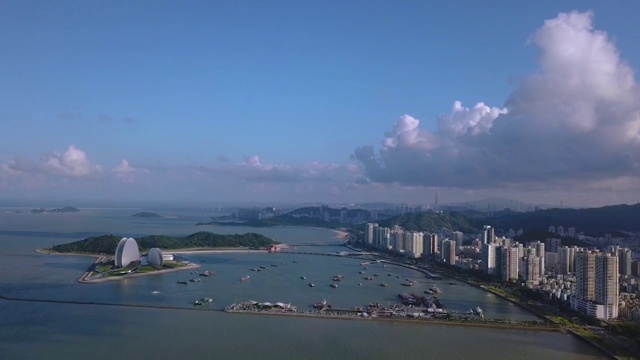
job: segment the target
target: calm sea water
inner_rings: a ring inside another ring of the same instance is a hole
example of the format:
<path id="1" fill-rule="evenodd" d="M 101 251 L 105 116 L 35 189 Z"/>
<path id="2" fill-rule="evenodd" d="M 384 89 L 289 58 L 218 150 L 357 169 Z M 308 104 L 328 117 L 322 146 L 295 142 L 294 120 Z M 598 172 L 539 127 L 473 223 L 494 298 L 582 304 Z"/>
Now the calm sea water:
<path id="1" fill-rule="evenodd" d="M 0 301 L 0 359 L 72 359 L 84 357 L 99 359 L 146 357 L 204 359 L 216 358 L 307 359 L 367 358 L 371 359 L 406 358 L 460 359 L 477 358 L 595 359 L 602 357 L 587 345 L 566 334 L 515 330 L 503 330 L 404 323 L 297 318 L 231 314 L 214 311 L 192 311 L 192 302 L 197 298 L 212 297 L 215 302 L 204 310 L 218 310 L 235 301 L 253 300 L 291 303 L 303 309 L 323 299 L 339 307 L 363 306 L 371 302 L 395 303 L 398 293 L 409 290 L 400 285 L 406 277 L 419 282 L 410 291 L 418 293 L 434 284 L 444 291 L 439 297 L 450 310 L 464 311 L 477 306 L 483 308 L 487 317 L 525 320 L 536 319 L 532 315 L 509 303 L 477 289 L 449 280 L 434 282 L 411 270 L 388 265 L 373 264 L 364 269 L 359 260 L 334 257 L 287 254 L 240 253 L 190 254 L 189 259 L 218 274 L 199 283 L 183 285 L 176 282 L 198 276 L 186 271 L 102 284 L 79 284 L 75 281 L 94 260 L 89 257 L 44 255 L 35 253 L 35 249 L 107 233 L 131 236 L 155 234 L 185 235 L 204 230 L 225 233 L 259 232 L 289 244 L 325 244 L 330 246 L 297 248 L 302 251 L 332 253 L 343 250 L 333 231 L 319 229 L 287 228 L 197 227 L 196 223 L 218 213 L 184 209 L 149 209 L 171 218 L 145 219 L 130 217 L 140 209 L 84 209 L 79 213 L 40 214 L 0 212 L 0 294 L 25 299 L 95 302 L 128 305 L 158 305 L 185 308 L 173 310 L 112 306 L 9 301 Z M 338 274 L 345 276 L 337 289 L 329 287 L 332 276 Z M 239 277 L 251 275 L 249 282 L 240 282 Z M 255 272 L 249 269 L 265 266 L 265 271 Z M 377 274 L 373 281 L 362 279 Z"/>

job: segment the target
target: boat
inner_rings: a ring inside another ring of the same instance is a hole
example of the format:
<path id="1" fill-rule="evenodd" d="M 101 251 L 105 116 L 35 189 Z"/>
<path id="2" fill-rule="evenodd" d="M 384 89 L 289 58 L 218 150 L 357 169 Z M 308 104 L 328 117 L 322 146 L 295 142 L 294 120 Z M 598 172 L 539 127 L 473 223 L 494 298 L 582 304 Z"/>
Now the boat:
<path id="1" fill-rule="evenodd" d="M 341 275 L 337 275 L 333 277 L 332 280 L 335 281 L 341 281 L 343 277 Z"/>
<path id="2" fill-rule="evenodd" d="M 434 285 L 430 287 L 429 290 L 433 292 L 432 293 L 436 294 L 443 293 L 441 292 L 443 291 L 436 286 Z"/>
<path id="3" fill-rule="evenodd" d="M 198 275 L 206 277 L 210 276 L 215 275 L 215 274 L 216 273 L 211 271 L 207 270 L 203 272 Z"/>
<path id="4" fill-rule="evenodd" d="M 300 277 L 302 280 L 306 280 L 306 276 L 302 276 Z"/>
<path id="5" fill-rule="evenodd" d="M 475 310 L 474 310 L 477 315 L 482 315 L 483 313 L 483 311 L 478 305 Z"/>
<path id="6" fill-rule="evenodd" d="M 240 280 L 240 281 L 245 282 L 249 280 L 250 276 L 249 275 L 242 277 Z"/>
<path id="7" fill-rule="evenodd" d="M 313 306 L 314 308 L 319 309 L 326 307 L 330 308 L 331 306 L 326 300 L 322 300 L 324 301 L 314 303 Z"/>
<path id="8" fill-rule="evenodd" d="M 203 305 L 208 303 L 212 303 L 213 301 L 213 299 L 211 298 L 204 298 L 194 301 L 194 305 L 197 306 Z"/>
<path id="9" fill-rule="evenodd" d="M 266 266 L 261 266 L 258 268 L 262 269 L 266 269 Z"/>
<path id="10" fill-rule="evenodd" d="M 186 281 L 177 281 L 178 284 L 182 284 L 186 285 L 189 283 Z"/>
<path id="11" fill-rule="evenodd" d="M 388 287 L 389 285 L 386 283 L 381 283 L 380 286 L 384 287 Z"/>
<path id="12" fill-rule="evenodd" d="M 359 274 L 363 274 L 366 272 L 363 271 L 359 271 Z"/>
<path id="13" fill-rule="evenodd" d="M 256 268 L 251 268 L 251 271 L 258 271 L 258 269 Z"/>
<path id="14" fill-rule="evenodd" d="M 313 283 L 309 283 L 308 285 L 309 287 L 313 287 L 316 285 Z"/>
<path id="15" fill-rule="evenodd" d="M 338 286 L 338 285 L 334 283 L 333 283 L 329 285 L 332 287 L 335 288 L 339 287 Z"/>
<path id="16" fill-rule="evenodd" d="M 275 264 L 271 264 L 272 267 L 276 267 L 279 265 Z"/>

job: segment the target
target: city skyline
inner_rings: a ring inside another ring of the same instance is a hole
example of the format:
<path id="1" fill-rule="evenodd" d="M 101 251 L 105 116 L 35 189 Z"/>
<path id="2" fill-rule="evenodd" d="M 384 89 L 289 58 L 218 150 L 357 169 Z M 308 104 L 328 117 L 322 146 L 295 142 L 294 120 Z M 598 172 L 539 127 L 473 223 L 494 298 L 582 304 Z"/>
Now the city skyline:
<path id="1" fill-rule="evenodd" d="M 593 206 L 639 202 L 640 92 L 635 73 L 640 65 L 633 4 L 588 2 L 541 2 L 533 9 L 508 2 L 480 9 L 470 2 L 429 6 L 419 3 L 351 2 L 347 4 L 319 4 L 279 1 L 268 4 L 221 2 L 184 5 L 168 2 L 110 3 L 100 4 L 7 2 L 0 5 L 1 78 L 0 132 L 6 135 L 0 146 L 0 199 L 31 200 L 151 201 L 289 203 L 405 202 L 433 204 L 435 191 L 441 204 L 498 197 L 538 204 Z"/>

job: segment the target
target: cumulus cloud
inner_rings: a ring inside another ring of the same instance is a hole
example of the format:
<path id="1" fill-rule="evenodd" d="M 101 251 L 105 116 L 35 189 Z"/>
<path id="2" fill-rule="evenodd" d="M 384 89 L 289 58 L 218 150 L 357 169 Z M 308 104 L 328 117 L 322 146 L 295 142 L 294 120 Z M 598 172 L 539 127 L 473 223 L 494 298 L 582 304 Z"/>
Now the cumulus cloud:
<path id="1" fill-rule="evenodd" d="M 149 170 L 132 167 L 126 159 L 122 159 L 121 163 L 116 167 L 112 169 L 112 173 L 114 173 L 117 177 L 126 182 L 133 182 L 136 175 L 143 173 L 147 173 Z"/>
<path id="2" fill-rule="evenodd" d="M 370 181 L 408 185 L 485 188 L 509 185 L 527 185 L 564 181 L 600 181 L 607 178 L 639 176 L 640 132 L 640 91 L 632 69 L 622 60 L 616 47 L 605 32 L 594 29 L 592 12 L 570 12 L 546 21 L 528 40 L 540 50 L 538 71 L 524 79 L 517 89 L 506 99 L 505 108 L 493 107 L 480 103 L 468 108 L 456 100 L 450 113 L 439 116 L 436 131 L 419 128 L 420 121 L 408 115 L 403 115 L 386 135 L 378 152 L 371 146 L 358 147 L 354 153 Z"/>
<path id="3" fill-rule="evenodd" d="M 98 165 L 92 163 L 88 158 L 85 152 L 71 144 L 66 151 L 62 152 L 55 151 L 42 158 L 38 161 L 22 158 L 12 160 L 5 164 L 6 167 L 20 174 L 39 174 L 47 176 L 51 176 L 69 178 L 89 178 L 94 177 L 102 173 L 102 168 Z"/>

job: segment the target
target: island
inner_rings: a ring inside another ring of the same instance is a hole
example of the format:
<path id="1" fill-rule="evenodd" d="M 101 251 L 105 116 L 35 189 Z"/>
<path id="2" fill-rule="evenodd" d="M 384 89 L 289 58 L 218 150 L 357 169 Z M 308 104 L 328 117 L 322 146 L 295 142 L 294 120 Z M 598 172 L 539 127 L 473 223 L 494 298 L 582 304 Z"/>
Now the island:
<path id="1" fill-rule="evenodd" d="M 106 235 L 88 238 L 70 243 L 57 245 L 49 249 L 37 250 L 41 253 L 68 255 L 84 255 L 97 256 L 96 260 L 78 280 L 82 283 L 97 283 L 181 270 L 196 268 L 200 266 L 173 254 L 195 251 L 206 251 L 238 249 L 246 250 L 265 251 L 278 243 L 268 237 L 255 233 L 224 235 L 207 232 L 198 232 L 187 236 L 181 237 L 158 235 L 145 236 L 138 239 L 126 238 L 115 235 Z M 174 250 L 169 254 L 163 254 L 161 249 Z M 202 276 L 209 276 L 212 272 L 205 271 Z M 129 260 L 124 263 L 123 256 Z M 153 253 L 153 259 L 150 258 Z"/>
<path id="2" fill-rule="evenodd" d="M 33 209 L 29 212 L 34 213 L 43 213 L 47 212 L 56 213 L 79 212 L 80 211 L 77 207 L 67 206 L 62 208 L 57 208 L 49 210 L 47 210 L 44 208 L 39 208 Z"/>
<path id="3" fill-rule="evenodd" d="M 151 218 L 159 218 L 163 216 L 153 212 L 139 212 L 130 216 L 132 216 L 132 217 Z"/>

